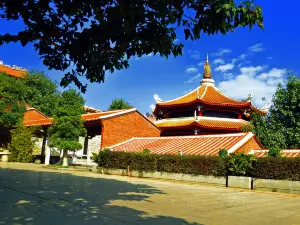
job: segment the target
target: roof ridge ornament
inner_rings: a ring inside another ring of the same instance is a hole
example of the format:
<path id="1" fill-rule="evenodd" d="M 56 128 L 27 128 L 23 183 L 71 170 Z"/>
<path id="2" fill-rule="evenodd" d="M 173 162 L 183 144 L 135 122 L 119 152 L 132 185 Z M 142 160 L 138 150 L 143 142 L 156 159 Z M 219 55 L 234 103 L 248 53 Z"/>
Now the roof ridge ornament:
<path id="1" fill-rule="evenodd" d="M 154 94 L 154 98 L 156 102 L 162 102 L 163 100 L 157 95 L 159 94 Z"/>
<path id="2" fill-rule="evenodd" d="M 215 83 L 213 79 L 212 78 L 212 74 L 210 64 L 208 59 L 208 55 L 207 53 L 206 61 L 204 66 L 203 79 L 201 80 L 200 85 L 202 85 L 202 84 L 214 86 Z"/>

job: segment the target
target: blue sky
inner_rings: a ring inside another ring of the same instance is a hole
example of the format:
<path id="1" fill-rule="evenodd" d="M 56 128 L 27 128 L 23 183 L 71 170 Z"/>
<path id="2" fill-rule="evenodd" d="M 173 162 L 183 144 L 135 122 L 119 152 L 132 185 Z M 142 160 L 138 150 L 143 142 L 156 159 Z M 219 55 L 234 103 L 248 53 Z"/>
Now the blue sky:
<path id="1" fill-rule="evenodd" d="M 300 46 L 299 41 L 300 30 L 299 20 L 295 19 L 300 5 L 297 1 L 293 1 L 293 7 L 283 11 L 282 2 L 278 0 L 273 0 L 272 4 L 268 1 L 257 0 L 257 3 L 263 7 L 265 29 L 261 30 L 255 26 L 251 32 L 248 28 L 239 28 L 235 32 L 225 35 L 210 36 L 202 35 L 202 39 L 195 41 L 184 41 L 183 33 L 178 32 L 178 40 L 185 45 L 183 56 L 175 58 L 171 57 L 167 59 L 151 55 L 138 59 L 131 60 L 129 69 L 116 72 L 107 76 L 105 82 L 100 84 L 89 84 L 87 92 L 84 96 L 86 100 L 86 105 L 106 111 L 113 98 L 123 98 L 143 113 L 151 111 L 149 106 L 155 103 L 153 95 L 158 94 L 161 99 L 168 100 L 178 97 L 197 87 L 202 78 L 203 64 L 208 53 L 216 86 L 230 96 L 239 99 L 244 99 L 252 92 L 254 102 L 259 106 L 263 106 L 262 97 L 266 98 L 269 103 L 278 83 L 285 80 L 285 70 L 288 69 L 299 75 L 300 68 L 299 59 Z M 23 48 L 20 44 L 8 44 L 0 47 L 0 58 L 5 64 L 16 65 L 30 69 L 44 70 L 53 79 L 58 81 L 63 77 L 63 72 L 57 71 L 48 71 L 43 65 L 38 55 L 31 46 Z M 16 32 L 23 27 L 22 22 L 9 22 L 0 20 L 0 33 Z"/>

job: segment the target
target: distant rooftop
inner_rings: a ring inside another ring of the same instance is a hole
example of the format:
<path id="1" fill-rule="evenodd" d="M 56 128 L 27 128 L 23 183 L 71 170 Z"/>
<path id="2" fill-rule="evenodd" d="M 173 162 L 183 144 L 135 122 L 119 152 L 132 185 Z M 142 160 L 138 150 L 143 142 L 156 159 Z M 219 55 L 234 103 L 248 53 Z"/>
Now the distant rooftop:
<path id="1" fill-rule="evenodd" d="M 0 73 L 6 73 L 8 75 L 20 78 L 23 78 L 25 75 L 27 71 L 27 70 L 21 67 L 19 67 L 15 65 L 9 66 L 11 65 L 4 64 L 3 61 L 0 61 Z"/>

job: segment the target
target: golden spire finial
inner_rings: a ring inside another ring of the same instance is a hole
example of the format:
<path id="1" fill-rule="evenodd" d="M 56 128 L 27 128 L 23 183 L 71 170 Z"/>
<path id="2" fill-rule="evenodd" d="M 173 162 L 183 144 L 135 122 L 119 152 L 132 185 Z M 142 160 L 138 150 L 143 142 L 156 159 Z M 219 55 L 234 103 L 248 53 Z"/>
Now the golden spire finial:
<path id="1" fill-rule="evenodd" d="M 208 59 L 208 53 L 207 55 L 206 62 L 204 66 L 204 70 L 203 77 L 205 79 L 210 79 L 212 78 L 211 69 Z"/>

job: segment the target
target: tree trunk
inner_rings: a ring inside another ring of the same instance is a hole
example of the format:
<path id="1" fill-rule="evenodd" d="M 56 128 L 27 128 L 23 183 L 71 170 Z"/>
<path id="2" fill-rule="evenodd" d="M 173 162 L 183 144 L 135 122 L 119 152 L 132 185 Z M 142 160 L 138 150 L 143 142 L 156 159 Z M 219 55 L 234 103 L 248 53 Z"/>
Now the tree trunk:
<path id="1" fill-rule="evenodd" d="M 62 166 L 67 167 L 68 167 L 68 150 L 63 150 L 63 162 Z"/>

